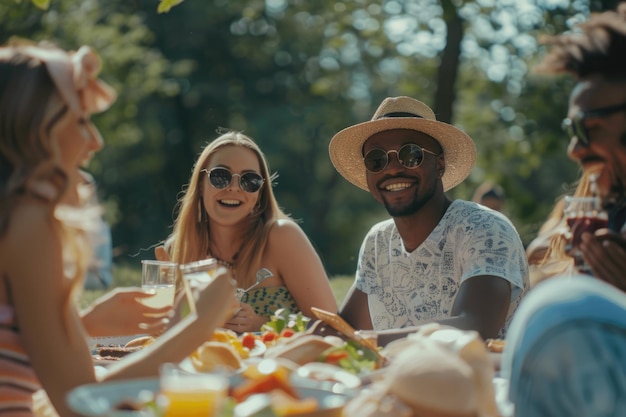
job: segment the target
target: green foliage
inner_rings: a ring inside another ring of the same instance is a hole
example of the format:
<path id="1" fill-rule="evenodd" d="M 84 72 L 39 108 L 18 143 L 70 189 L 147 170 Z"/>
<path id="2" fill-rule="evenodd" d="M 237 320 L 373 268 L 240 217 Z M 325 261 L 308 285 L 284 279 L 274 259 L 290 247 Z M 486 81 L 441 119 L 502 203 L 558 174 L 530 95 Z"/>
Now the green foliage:
<path id="1" fill-rule="evenodd" d="M 43 10 L 47 10 L 49 6 L 50 2 L 49 0 L 32 0 L 33 4 L 39 8 Z"/>
<path id="2" fill-rule="evenodd" d="M 158 3 L 157 9 L 158 13 L 165 13 L 169 12 L 171 8 L 183 2 L 185 0 L 160 0 L 159 5 Z M 50 0 L 31 0 L 34 5 L 39 8 L 43 10 L 47 10 L 50 5 Z M 15 0 L 17 3 L 21 2 L 21 0 Z"/>
<path id="3" fill-rule="evenodd" d="M 165 13 L 169 12 L 171 8 L 183 2 L 183 0 L 160 0 L 159 4 L 157 8 L 158 13 Z"/>
<path id="4" fill-rule="evenodd" d="M 113 280 L 111 288 L 122 287 L 141 287 L 141 267 L 139 263 L 136 264 L 132 263 L 115 263 L 113 266 Z M 78 301 L 79 308 L 84 309 L 95 300 L 110 290 L 83 290 Z"/>
<path id="5" fill-rule="evenodd" d="M 444 79 L 436 83 L 449 18 L 457 13 L 464 20 L 461 62 L 451 95 L 445 96 L 445 105 L 453 109 L 452 121 L 473 136 L 478 150 L 477 166 L 468 180 L 450 192 L 451 198 L 470 198 L 476 186 L 487 179 L 500 183 L 507 193 L 507 212 L 528 243 L 558 196 L 577 175 L 576 166 L 565 158 L 566 139 L 558 129 L 566 108 L 571 83 L 528 74 L 541 51 L 537 44 L 538 33 L 560 33 L 589 12 L 590 4 L 581 2 L 521 6 L 518 2 L 495 2 L 416 0 L 379 3 L 367 1 L 237 0 L 188 1 L 171 9 L 178 1 L 165 0 L 158 3 L 121 0 L 99 1 L 54 0 L 44 12 L 31 2 L 0 2 L 0 41 L 19 36 L 36 40 L 49 39 L 67 49 L 90 43 L 101 55 L 104 67 L 101 75 L 119 91 L 119 98 L 111 110 L 94 118 L 107 144 L 88 167 L 98 181 L 107 219 L 112 223 L 118 264 L 139 264 L 138 258 L 153 258 L 152 246 L 168 236 L 173 222 L 177 197 L 188 181 L 195 158 L 219 126 L 243 131 L 257 140 L 274 170 L 280 174 L 274 189 L 280 204 L 297 219 L 318 250 L 329 275 L 354 273 L 360 241 L 373 223 L 388 216 L 368 193 L 354 187 L 337 174 L 328 158 L 328 143 L 334 134 L 345 127 L 369 119 L 378 103 L 390 95 L 410 95 L 432 105 Z"/>

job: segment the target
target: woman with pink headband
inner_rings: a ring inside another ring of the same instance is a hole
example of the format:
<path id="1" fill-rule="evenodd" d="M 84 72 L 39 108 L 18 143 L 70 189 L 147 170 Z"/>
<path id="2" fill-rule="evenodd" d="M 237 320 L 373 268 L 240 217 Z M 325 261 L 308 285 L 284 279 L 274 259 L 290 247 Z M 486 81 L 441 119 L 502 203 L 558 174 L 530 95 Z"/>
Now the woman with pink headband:
<path id="1" fill-rule="evenodd" d="M 86 200 L 80 189 L 82 181 L 79 169 L 103 144 L 100 134 L 89 118 L 91 114 L 106 110 L 114 102 L 115 94 L 112 88 L 96 77 L 101 65 L 91 48 L 81 47 L 77 52 L 67 52 L 51 46 L 14 45 L 0 47 L 0 380 L 8 382 L 0 385 L 0 416 L 33 416 L 32 394 L 42 386 L 60 416 L 73 416 L 65 402 L 65 395 L 76 386 L 97 381 L 84 329 L 73 301 L 74 290 L 80 288 L 89 253 L 87 232 L 100 211 L 81 202 Z M 225 272 L 197 294 L 197 312 L 188 316 L 158 338 L 152 345 L 111 367 L 103 378 L 107 380 L 157 376 L 160 363 L 181 361 L 211 336 L 213 330 L 230 316 L 232 306 L 237 303 L 230 274 Z M 67 206 L 66 201 L 78 202 Z"/>

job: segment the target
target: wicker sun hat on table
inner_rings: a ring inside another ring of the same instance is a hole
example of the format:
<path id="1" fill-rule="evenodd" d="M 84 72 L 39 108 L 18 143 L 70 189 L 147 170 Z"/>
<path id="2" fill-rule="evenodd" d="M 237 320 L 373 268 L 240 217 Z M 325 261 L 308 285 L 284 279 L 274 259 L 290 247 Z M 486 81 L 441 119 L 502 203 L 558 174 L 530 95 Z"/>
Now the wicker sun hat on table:
<path id="1" fill-rule="evenodd" d="M 404 96 L 385 98 L 370 120 L 344 129 L 337 133 L 332 139 L 329 146 L 330 159 L 337 170 L 344 178 L 361 189 L 368 191 L 366 179 L 366 170 L 363 160 L 362 148 L 367 139 L 373 135 L 383 131 L 398 129 L 408 129 L 425 133 L 438 141 L 442 148 L 445 161 L 445 171 L 442 178 L 444 191 L 448 191 L 463 181 L 470 174 L 476 159 L 476 149 L 473 141 L 465 132 L 447 123 L 437 121 L 434 113 L 430 107 L 418 100 Z"/>

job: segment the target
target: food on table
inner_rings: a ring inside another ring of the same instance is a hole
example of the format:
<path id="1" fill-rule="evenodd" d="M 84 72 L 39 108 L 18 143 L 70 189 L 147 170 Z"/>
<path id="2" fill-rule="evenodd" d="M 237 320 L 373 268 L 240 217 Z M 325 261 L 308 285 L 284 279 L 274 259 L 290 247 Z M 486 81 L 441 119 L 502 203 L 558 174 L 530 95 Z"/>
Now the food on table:
<path id="1" fill-rule="evenodd" d="M 383 364 L 375 351 L 365 347 L 353 340 L 347 340 L 340 345 L 336 345 L 324 351 L 316 361 L 334 365 L 355 374 L 372 371 L 380 368 Z M 327 336 L 324 340 L 330 340 Z"/>
<path id="2" fill-rule="evenodd" d="M 325 384 L 327 387 L 329 382 L 330 383 L 334 391 L 340 390 L 345 393 L 345 389 L 355 389 L 362 385 L 361 378 L 351 373 L 336 365 L 325 363 L 313 362 L 299 367 L 295 374 L 297 378 L 302 378 Z"/>
<path id="3" fill-rule="evenodd" d="M 210 372 L 220 368 L 230 371 L 234 371 L 240 369 L 242 365 L 241 359 L 230 343 L 210 341 L 204 343 L 194 352 L 189 357 L 195 369 L 199 372 Z"/>
<path id="4" fill-rule="evenodd" d="M 241 335 L 241 342 L 242 346 L 250 350 L 254 349 L 256 346 L 257 337 L 253 333 L 249 332 L 246 332 Z"/>
<path id="5" fill-rule="evenodd" d="M 269 402 L 274 416 L 291 416 L 315 411 L 319 409 L 318 401 L 314 398 L 302 398 L 290 382 L 290 378 L 293 368 L 291 364 L 282 360 L 264 359 L 250 365 L 242 374 L 244 378 L 242 382 L 230 389 L 230 396 L 239 404 L 243 403 L 254 395 L 265 394 L 269 395 Z"/>
<path id="6" fill-rule="evenodd" d="M 99 347 L 97 352 L 101 359 L 112 360 L 118 360 L 129 354 L 144 349 L 140 346 L 133 347 L 111 346 L 102 346 L 104 347 Z"/>
<path id="7" fill-rule="evenodd" d="M 499 413 L 496 404 L 493 383 L 494 371 L 489 354 L 484 343 L 477 332 L 461 330 L 439 325 L 430 325 L 423 327 L 417 332 L 400 341 L 387 346 L 392 353 L 384 352 L 391 358 L 389 366 L 381 372 L 381 379 L 375 381 L 345 406 L 345 415 L 353 415 L 358 410 L 359 416 L 367 417 L 393 415 L 402 416 L 412 416 L 433 415 L 498 417 Z M 397 409 L 392 414 L 385 412 L 392 408 Z M 412 411 L 406 414 L 407 407 Z"/>
<path id="8" fill-rule="evenodd" d="M 310 318 L 304 316 L 301 312 L 294 314 L 285 309 L 282 308 L 275 311 L 275 312 L 270 318 L 270 320 L 261 327 L 261 331 L 263 334 L 267 333 L 282 337 L 289 337 L 296 333 L 301 333 L 306 331 L 308 323 L 310 322 Z"/>
<path id="9" fill-rule="evenodd" d="M 111 408 L 115 411 L 128 411 L 145 412 L 149 410 L 153 412 L 149 415 L 159 415 L 156 400 L 156 393 L 148 390 L 143 390 L 138 394 L 137 398 L 125 398 Z"/>
<path id="10" fill-rule="evenodd" d="M 284 368 L 276 368 L 275 371 L 267 373 L 258 373 L 252 378 L 247 378 L 242 383 L 231 390 L 230 394 L 238 403 L 242 402 L 252 395 L 271 392 L 275 390 L 279 390 L 284 392 L 294 399 L 299 396 L 289 382 L 289 377 L 288 373 L 284 372 Z"/>
<path id="11" fill-rule="evenodd" d="M 305 413 L 309 413 L 317 411 L 319 407 L 318 401 L 314 398 L 305 398 L 301 399 L 297 397 L 294 397 L 282 390 L 273 390 L 269 393 L 270 397 L 270 403 L 274 412 L 278 416 L 296 416 Z"/>
<path id="12" fill-rule="evenodd" d="M 346 341 L 337 337 L 329 336 L 324 337 L 310 334 L 301 334 L 293 337 L 289 340 L 275 344 L 268 349 L 264 356 L 268 358 L 277 358 L 286 359 L 300 365 L 317 362 L 332 364 L 356 374 L 377 369 L 381 365 L 375 352 L 351 340 Z"/>
<path id="13" fill-rule="evenodd" d="M 389 393 L 394 395 L 418 414 L 426 414 L 436 412 L 452 414 L 471 415 L 476 409 L 477 392 L 474 383 L 472 368 L 457 355 L 452 355 L 447 351 L 434 344 L 423 343 L 408 348 L 395 359 L 394 363 L 390 369 L 390 382 Z"/>
<path id="14" fill-rule="evenodd" d="M 387 358 L 379 352 L 377 344 L 372 337 L 363 338 L 363 333 L 357 331 L 339 315 L 335 313 L 314 307 L 311 307 L 312 311 L 318 319 L 326 323 L 351 340 L 359 344 L 364 348 L 369 350 L 376 355 L 380 366 L 382 366 L 386 363 Z"/>
<path id="15" fill-rule="evenodd" d="M 127 342 L 124 346 L 125 348 L 140 347 L 145 347 L 151 344 L 155 341 L 155 338 L 151 336 L 142 336 L 131 340 Z"/>
<path id="16" fill-rule="evenodd" d="M 506 343 L 505 340 L 501 339 L 488 339 L 484 342 L 486 342 L 487 349 L 491 352 L 498 353 L 502 353 L 504 349 Z"/>
<path id="17" fill-rule="evenodd" d="M 124 345 L 107 345 L 95 344 L 92 348 L 92 354 L 96 360 L 118 360 L 129 354 L 140 350 L 153 343 L 155 339 L 150 336 L 142 336 L 131 340 Z"/>
<path id="18" fill-rule="evenodd" d="M 230 344 L 237 353 L 241 359 L 247 359 L 250 355 L 250 348 L 243 346 L 242 341 L 238 336 L 236 332 L 228 329 L 219 328 L 215 330 L 210 340 L 208 341 L 220 342 Z"/>
<path id="19" fill-rule="evenodd" d="M 312 362 L 317 361 L 323 352 L 330 348 L 334 347 L 334 345 L 325 340 L 323 336 L 305 334 L 298 337 L 292 337 L 289 341 L 275 345 L 268 349 L 264 356 L 267 358 L 280 358 L 287 359 L 297 364 L 301 365 Z"/>

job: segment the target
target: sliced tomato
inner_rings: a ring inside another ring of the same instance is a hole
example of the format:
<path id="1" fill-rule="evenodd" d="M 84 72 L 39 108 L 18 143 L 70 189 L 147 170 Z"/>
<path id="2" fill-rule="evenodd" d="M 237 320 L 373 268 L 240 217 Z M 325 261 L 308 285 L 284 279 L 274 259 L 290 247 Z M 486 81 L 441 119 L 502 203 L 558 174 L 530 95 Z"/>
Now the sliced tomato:
<path id="1" fill-rule="evenodd" d="M 242 336 L 241 338 L 241 342 L 243 346 L 251 350 L 255 348 L 256 340 L 256 338 L 254 334 L 249 332 L 245 332 Z"/>
<path id="2" fill-rule="evenodd" d="M 349 353 L 343 350 L 335 350 L 337 351 L 332 351 L 325 355 L 324 360 L 324 362 L 331 364 L 337 364 L 340 360 L 349 358 Z"/>
<path id="3" fill-rule="evenodd" d="M 286 337 L 284 338 L 292 337 L 295 333 L 296 332 L 292 329 L 290 328 L 286 328 L 282 330 L 280 334 L 280 337 Z"/>
<path id="4" fill-rule="evenodd" d="M 271 342 L 275 340 L 278 336 L 278 334 L 272 331 L 267 331 L 262 334 L 261 339 L 264 343 Z"/>
<path id="5" fill-rule="evenodd" d="M 267 393 L 273 390 L 278 389 L 283 391 L 294 398 L 298 398 L 298 396 L 294 389 L 289 384 L 287 380 L 276 373 L 266 375 L 262 375 L 259 379 L 251 380 L 247 380 L 240 385 L 234 388 L 231 393 L 234 398 L 239 402 L 241 402 L 251 395 L 262 393 Z"/>

